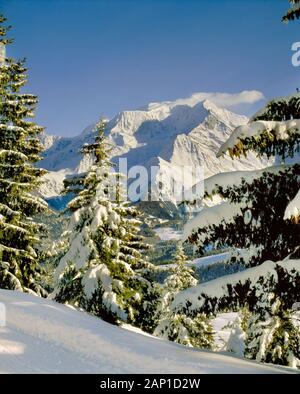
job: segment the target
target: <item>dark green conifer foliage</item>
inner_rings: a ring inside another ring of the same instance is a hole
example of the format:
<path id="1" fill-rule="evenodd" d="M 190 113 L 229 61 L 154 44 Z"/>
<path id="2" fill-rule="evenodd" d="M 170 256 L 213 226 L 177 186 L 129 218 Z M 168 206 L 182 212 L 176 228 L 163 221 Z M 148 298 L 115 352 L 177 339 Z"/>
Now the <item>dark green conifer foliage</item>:
<path id="1" fill-rule="evenodd" d="M 40 159 L 42 148 L 38 137 L 44 128 L 37 125 L 30 119 L 34 117 L 34 111 L 37 104 L 37 96 L 21 92 L 21 88 L 26 84 L 26 69 L 23 61 L 18 61 L 5 57 L 0 64 L 0 287 L 7 289 L 17 289 L 23 291 L 31 291 L 39 294 L 43 293 L 39 283 L 40 272 L 39 261 L 39 246 L 41 233 L 45 228 L 34 220 L 35 214 L 47 211 L 47 204 L 37 196 L 37 190 L 41 181 L 41 176 L 46 172 L 35 165 Z M 2 49 L 12 42 L 7 36 L 8 28 L 5 24 L 5 18 L 0 15 L 0 45 Z"/>
<path id="2" fill-rule="evenodd" d="M 288 132 L 288 138 L 284 139 L 276 138 L 276 132 L 264 132 L 254 136 L 241 138 L 235 146 L 228 149 L 232 158 L 247 155 L 248 151 L 253 150 L 260 156 L 265 155 L 271 157 L 276 155 L 283 165 L 276 171 L 272 168 L 263 173 L 261 177 L 249 182 L 243 179 L 239 185 L 228 187 L 215 186 L 214 193 L 218 194 L 232 204 L 241 204 L 241 214 L 235 216 L 232 221 L 221 220 L 220 222 L 194 230 L 189 239 L 190 243 L 198 244 L 200 254 L 205 253 L 206 248 L 213 244 L 215 249 L 227 247 L 238 248 L 249 250 L 248 254 L 234 256 L 232 262 L 240 261 L 246 266 L 257 266 L 267 260 L 280 261 L 295 250 L 300 243 L 299 220 L 285 220 L 285 210 L 290 201 L 294 199 L 300 187 L 300 165 L 298 161 L 300 145 L 300 131 L 296 129 Z M 296 94 L 292 96 L 280 98 L 272 101 L 250 120 L 250 124 L 256 121 L 286 121 L 300 117 L 300 95 Z M 288 160 L 292 160 L 291 164 L 283 164 Z"/>
<path id="3" fill-rule="evenodd" d="M 152 265 L 148 262 L 143 252 L 148 248 L 139 234 L 140 224 L 138 218 L 139 212 L 129 204 L 123 191 L 121 175 L 112 171 L 112 165 L 109 159 L 110 153 L 110 146 L 105 137 L 105 121 L 100 121 L 96 126 L 96 140 L 91 144 L 83 146 L 82 153 L 94 157 L 93 164 L 87 173 L 67 182 L 67 191 L 71 191 L 76 194 L 72 201 L 68 204 L 68 208 L 71 213 L 69 230 L 63 254 L 58 265 L 56 276 L 56 284 L 54 294 L 56 300 L 60 302 L 66 302 L 85 309 L 93 314 L 113 323 L 125 321 L 142 326 L 147 316 L 142 317 L 145 308 L 144 303 L 152 287 L 148 278 L 152 270 Z"/>
<path id="4" fill-rule="evenodd" d="M 289 2 L 291 5 L 291 7 L 287 12 L 282 18 L 282 21 L 286 22 L 293 21 L 300 18 L 300 0 L 289 0 Z"/>

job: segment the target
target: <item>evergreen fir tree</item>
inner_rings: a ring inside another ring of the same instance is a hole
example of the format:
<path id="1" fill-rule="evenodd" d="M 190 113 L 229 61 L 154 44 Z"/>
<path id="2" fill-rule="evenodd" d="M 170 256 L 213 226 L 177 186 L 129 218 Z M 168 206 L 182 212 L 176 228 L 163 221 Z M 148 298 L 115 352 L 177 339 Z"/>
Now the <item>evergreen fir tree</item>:
<path id="1" fill-rule="evenodd" d="M 214 337 L 212 326 L 208 317 L 204 314 L 200 313 L 192 317 L 190 317 L 182 313 L 170 312 L 165 319 L 161 320 L 158 326 L 154 331 L 154 335 L 173 342 L 187 346 L 205 349 L 213 349 Z"/>
<path id="2" fill-rule="evenodd" d="M 244 356 L 245 346 L 245 332 L 242 327 L 243 323 L 241 317 L 238 315 L 236 319 L 234 321 L 232 325 L 230 335 L 227 342 L 226 347 L 226 351 L 235 353 L 239 356 Z"/>
<path id="3" fill-rule="evenodd" d="M 254 359 L 260 362 L 264 362 L 289 366 L 296 368 L 300 366 L 300 313 L 286 308 L 282 300 L 278 299 L 274 293 L 270 292 L 265 292 L 265 286 L 258 303 L 255 306 L 254 312 L 249 318 L 247 331 L 245 355 L 249 358 Z"/>
<path id="4" fill-rule="evenodd" d="M 234 139 L 232 144 L 224 144 L 226 149 L 232 157 L 239 157 L 251 150 L 255 150 L 258 155 L 276 156 L 281 162 L 281 166 L 268 168 L 260 177 L 248 183 L 244 178 L 239 185 L 228 187 L 216 187 L 213 191 L 233 205 L 241 205 L 240 214 L 236 215 L 228 223 L 224 220 L 201 228 L 195 229 L 189 238 L 190 242 L 198 245 L 199 251 L 202 255 L 208 246 L 213 244 L 215 249 L 227 247 L 243 249 L 248 252 L 233 257 L 232 262 L 240 262 L 247 266 L 256 266 L 267 260 L 280 261 L 292 252 L 300 243 L 300 235 L 297 220 L 286 220 L 285 211 L 288 204 L 295 198 L 300 187 L 300 166 L 299 162 L 300 136 L 297 123 L 293 124 L 294 120 L 300 117 L 300 94 L 272 101 L 250 121 L 249 125 L 240 127 L 233 133 Z M 255 128 L 263 130 L 253 135 L 246 132 Z M 238 132 L 246 134 L 242 136 L 234 135 Z M 224 153 L 224 149 L 221 148 L 220 153 Z M 290 128 L 287 123 L 291 122 Z M 285 129 L 284 133 L 280 128 Z"/>
<path id="5" fill-rule="evenodd" d="M 297 220 L 291 221 L 285 219 L 285 211 L 288 204 L 295 196 L 299 190 L 300 166 L 298 163 L 284 167 L 276 172 L 266 170 L 263 175 L 250 183 L 243 179 L 240 185 L 225 188 L 216 186 L 216 192 L 230 203 L 241 206 L 241 213 L 237 215 L 230 221 L 223 220 L 194 230 L 189 239 L 191 243 L 197 244 L 199 254 L 204 255 L 208 247 L 213 246 L 215 250 L 231 247 L 242 251 L 232 254 L 230 261 L 231 265 L 237 263 L 246 267 L 251 267 L 259 265 L 267 260 L 280 261 L 295 250 L 300 243 L 300 235 Z"/>
<path id="6" fill-rule="evenodd" d="M 213 334 L 212 327 L 207 317 L 203 314 L 199 314 L 191 318 L 182 313 L 177 313 L 171 309 L 171 304 L 177 293 L 190 287 L 196 286 L 198 282 L 193 275 L 194 270 L 186 265 L 187 261 L 181 242 L 179 243 L 176 252 L 174 260 L 174 267 L 171 268 L 169 275 L 164 282 L 161 291 L 161 298 L 156 312 L 158 315 L 158 324 L 154 332 L 156 336 L 188 346 L 211 349 L 213 342 Z"/>
<path id="7" fill-rule="evenodd" d="M 174 298 L 177 293 L 190 287 L 196 286 L 198 282 L 194 276 L 194 272 L 192 268 L 187 266 L 187 259 L 184 252 L 183 247 L 180 242 L 177 247 L 176 252 L 174 258 L 174 265 L 170 270 L 170 274 L 165 280 L 162 286 L 160 306 L 158 310 L 159 314 L 163 314 L 170 310 L 170 305 Z"/>
<path id="8" fill-rule="evenodd" d="M 113 323 L 118 323 L 122 321 L 133 323 L 138 319 L 139 311 L 143 309 L 144 299 L 151 287 L 147 276 L 152 269 L 152 265 L 146 261 L 143 253 L 147 247 L 138 233 L 140 224 L 137 210 L 129 205 L 123 194 L 120 174 L 114 173 L 109 158 L 110 148 L 105 138 L 105 122 L 101 121 L 96 126 L 97 135 L 94 143 L 83 146 L 82 153 L 91 155 L 95 158 L 94 164 L 84 177 L 77 177 L 74 182 L 68 182 L 67 189 L 77 190 L 78 195 L 69 203 L 68 209 L 72 212 L 68 234 L 69 247 L 59 263 L 56 274 L 57 281 L 54 296 L 57 301 L 68 303 L 82 308 Z"/>
<path id="9" fill-rule="evenodd" d="M 227 208 L 234 204 L 240 206 L 240 214 L 236 214 L 229 220 L 222 219 L 217 223 L 195 229 L 188 240 L 193 243 L 199 243 L 199 250 L 203 253 L 208 245 L 218 248 L 230 246 L 234 249 L 243 248 L 231 261 L 241 261 L 247 267 L 260 265 L 267 260 L 278 262 L 298 258 L 300 241 L 299 224 L 299 209 L 296 199 L 300 186 L 300 168 L 299 161 L 300 139 L 300 94 L 271 101 L 267 106 L 252 118 L 248 125 L 241 126 L 234 131 L 227 142 L 220 148 L 220 155 L 228 151 L 231 157 L 238 157 L 250 150 L 256 151 L 258 155 L 275 156 L 281 163 L 280 167 L 266 169 L 262 176 L 250 181 L 242 180 L 240 184 L 230 187 L 216 187 L 215 192 L 228 201 Z M 300 333 L 299 326 L 295 324 L 295 315 L 291 310 L 291 299 L 298 299 L 294 287 L 299 281 L 299 273 L 295 270 L 290 271 L 275 265 L 276 275 L 264 272 L 265 277 L 261 274 L 257 283 L 245 282 L 227 286 L 226 294 L 218 297 L 207 297 L 205 303 L 207 307 L 228 310 L 234 307 L 248 305 L 252 315 L 248 321 L 246 353 L 248 357 L 267 362 L 298 366 Z M 285 210 L 291 203 L 294 207 L 293 214 L 290 219 Z"/>
<path id="10" fill-rule="evenodd" d="M 300 17 L 300 0 L 289 0 L 289 2 L 291 5 L 291 7 L 283 17 L 282 20 L 285 22 L 294 21 L 292 20 L 299 19 Z"/>
<path id="11" fill-rule="evenodd" d="M 40 159 L 42 148 L 38 136 L 44 129 L 29 119 L 34 117 L 34 111 L 37 104 L 37 97 L 27 93 L 21 93 L 21 89 L 26 83 L 26 70 L 24 62 L 5 57 L 0 64 L 0 288 L 15 289 L 28 292 L 33 292 L 40 295 L 44 293 L 39 283 L 41 271 L 39 263 L 39 251 L 40 237 L 45 228 L 34 220 L 36 214 L 47 211 L 47 204 L 36 194 L 41 181 L 41 176 L 46 172 L 35 165 Z M 4 47 L 13 42 L 6 37 L 8 29 L 5 25 L 5 18 L 0 15 L 0 46 Z"/>

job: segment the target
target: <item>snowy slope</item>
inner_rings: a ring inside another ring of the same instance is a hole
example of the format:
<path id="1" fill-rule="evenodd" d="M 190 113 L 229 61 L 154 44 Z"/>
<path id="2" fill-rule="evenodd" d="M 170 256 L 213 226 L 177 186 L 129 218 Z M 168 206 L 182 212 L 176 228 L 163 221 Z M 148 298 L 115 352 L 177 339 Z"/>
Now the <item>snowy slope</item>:
<path id="1" fill-rule="evenodd" d="M 7 327 L 0 327 L 0 372 L 5 373 L 122 373 L 278 373 L 293 373 L 290 369 L 267 366 L 226 355 L 192 349 L 129 331 L 122 328 L 110 325 L 98 319 L 45 299 L 18 292 L 0 290 L 0 302 L 6 306 L 7 312 Z"/>
<path id="2" fill-rule="evenodd" d="M 161 178 L 165 180 L 172 166 L 203 166 L 205 178 L 221 172 L 239 170 L 251 170 L 265 167 L 267 163 L 257 158 L 252 154 L 239 160 L 232 160 L 227 156 L 218 159 L 216 155 L 221 146 L 229 137 L 232 131 L 238 126 L 247 124 L 248 119 L 244 116 L 238 115 L 224 109 L 220 108 L 200 94 L 196 94 L 186 99 L 177 100 L 173 102 L 152 103 L 142 109 L 121 112 L 108 123 L 107 130 L 107 135 L 114 147 L 113 153 L 116 158 L 120 157 L 127 158 L 129 167 L 136 165 L 142 165 L 148 168 L 152 165 L 159 166 Z M 62 174 L 75 172 L 86 171 L 90 163 L 88 159 L 84 161 L 78 152 L 82 145 L 91 141 L 94 137 L 93 126 L 89 126 L 80 135 L 73 138 L 66 138 L 43 136 L 42 141 L 46 149 L 41 166 L 53 172 L 46 176 L 47 186 L 41 191 L 45 197 L 53 197 L 62 187 Z M 195 178 L 191 182 L 191 186 L 200 180 Z"/>
<path id="3" fill-rule="evenodd" d="M 223 262 L 230 257 L 230 253 L 228 252 L 224 252 L 218 254 L 206 256 L 194 259 L 189 265 L 195 267 L 199 267 L 212 265 L 218 263 Z"/>
<path id="4" fill-rule="evenodd" d="M 228 252 L 224 252 L 222 253 L 216 254 L 197 258 L 192 260 L 188 260 L 186 264 L 187 266 L 196 267 L 205 267 L 219 263 L 223 262 L 230 257 L 230 253 Z M 160 269 L 167 270 L 171 268 L 175 267 L 175 264 L 161 264 L 163 265 L 159 265 Z"/>
<path id="5" fill-rule="evenodd" d="M 153 229 L 158 237 L 162 240 L 164 241 L 175 240 L 180 240 L 182 235 L 182 232 L 178 230 L 176 230 L 170 227 L 158 227 Z"/>

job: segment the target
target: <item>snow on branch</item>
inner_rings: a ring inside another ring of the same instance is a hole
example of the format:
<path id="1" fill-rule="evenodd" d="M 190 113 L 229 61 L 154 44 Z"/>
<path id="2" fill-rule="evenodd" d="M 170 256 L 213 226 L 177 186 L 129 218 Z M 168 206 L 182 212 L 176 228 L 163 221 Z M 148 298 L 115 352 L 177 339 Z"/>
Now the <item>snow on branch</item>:
<path id="1" fill-rule="evenodd" d="M 300 119 L 294 119 L 286 121 L 265 121 L 261 120 L 252 122 L 246 125 L 243 125 L 236 128 L 225 143 L 221 146 L 217 154 L 217 158 L 223 155 L 228 151 L 232 153 L 234 149 L 243 151 L 243 143 L 246 139 L 257 138 L 265 134 L 266 134 L 272 142 L 275 138 L 278 141 L 283 141 L 288 140 L 292 133 L 299 135 L 300 125 Z"/>
<path id="2" fill-rule="evenodd" d="M 243 171 L 235 171 L 220 173 L 212 176 L 204 180 L 204 188 L 205 196 L 212 196 L 218 193 L 218 188 L 225 188 L 237 186 L 241 184 L 243 179 L 248 183 L 250 183 L 259 178 L 265 173 L 269 173 L 276 174 L 288 168 L 288 165 L 279 165 L 277 166 L 273 166 L 259 170 Z"/>
<path id="3" fill-rule="evenodd" d="M 0 149 L 0 158 L 6 159 L 6 157 L 10 157 L 18 159 L 21 161 L 28 161 L 28 157 L 24 154 L 22 152 L 10 150 L 2 149 Z"/>
<path id="4" fill-rule="evenodd" d="M 295 20 L 300 18 L 300 8 L 299 1 L 297 0 L 290 0 L 290 3 L 293 5 L 282 18 L 282 21 L 287 23 L 287 22 Z"/>
<path id="5" fill-rule="evenodd" d="M 293 219 L 297 220 L 300 215 L 300 189 L 297 194 L 293 200 L 289 203 L 285 211 L 284 218 L 285 219 L 289 219 L 287 220 Z"/>
<path id="6" fill-rule="evenodd" d="M 198 215 L 186 223 L 183 230 L 182 241 L 186 241 L 191 234 L 197 229 L 212 225 L 217 225 L 223 221 L 227 223 L 233 220 L 236 215 L 242 215 L 241 208 L 244 207 L 240 204 L 235 204 L 227 202 L 222 203 L 208 208 L 204 208 Z"/>
<path id="7" fill-rule="evenodd" d="M 230 308 L 241 306 L 244 302 L 248 303 L 252 301 L 255 304 L 259 291 L 264 291 L 257 285 L 268 281 L 271 283 L 276 284 L 283 276 L 281 271 L 284 270 L 290 277 L 290 279 L 299 281 L 300 273 L 300 259 L 286 259 L 276 263 L 268 260 L 259 266 L 248 269 L 244 271 L 222 277 L 185 290 L 177 294 L 171 306 L 174 311 L 178 311 L 185 310 L 188 314 L 192 315 L 199 312 L 215 313 Z M 292 297 L 292 293 L 286 296 Z M 297 292 L 297 283 L 295 287 Z M 292 303 L 296 301 L 291 299 Z"/>
<path id="8" fill-rule="evenodd" d="M 261 120 L 270 121 L 286 121 L 292 119 L 300 119 L 300 109 L 299 107 L 300 93 L 297 93 L 289 96 L 279 97 L 274 99 L 270 101 L 261 109 L 257 112 L 250 118 L 250 122 Z"/>

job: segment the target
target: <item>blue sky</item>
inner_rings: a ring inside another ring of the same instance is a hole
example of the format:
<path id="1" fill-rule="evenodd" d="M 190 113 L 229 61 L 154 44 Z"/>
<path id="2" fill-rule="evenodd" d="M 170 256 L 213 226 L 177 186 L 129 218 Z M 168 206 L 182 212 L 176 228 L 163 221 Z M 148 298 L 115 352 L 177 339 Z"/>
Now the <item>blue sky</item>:
<path id="1" fill-rule="evenodd" d="M 77 134 L 101 115 L 112 116 L 119 111 L 138 107 L 152 101 L 169 100 L 188 96 L 196 92 L 225 92 L 230 93 L 254 89 L 262 91 L 267 98 L 293 93 L 300 84 L 300 69 L 291 65 L 291 44 L 300 40 L 300 21 L 285 25 L 280 22 L 281 16 L 288 7 L 288 0 L 214 0 L 1 0 L 1 10 L 13 26 L 11 34 L 16 40 L 9 50 L 9 56 L 26 57 L 29 68 L 29 82 L 27 90 L 39 95 L 40 101 L 36 119 L 46 127 L 48 133 L 69 136 Z M 238 108 L 245 113 L 250 113 L 258 107 L 258 103 Z"/>

